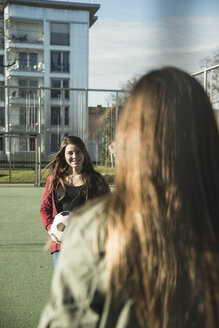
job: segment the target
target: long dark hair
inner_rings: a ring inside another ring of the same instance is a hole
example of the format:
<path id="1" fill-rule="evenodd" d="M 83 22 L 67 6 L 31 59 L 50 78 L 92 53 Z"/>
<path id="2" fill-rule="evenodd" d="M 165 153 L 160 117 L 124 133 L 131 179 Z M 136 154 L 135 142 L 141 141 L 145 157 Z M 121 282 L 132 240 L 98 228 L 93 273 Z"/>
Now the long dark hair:
<path id="1" fill-rule="evenodd" d="M 84 182 L 85 186 L 86 199 L 90 198 L 89 197 L 89 190 L 94 189 L 98 191 L 97 189 L 105 188 L 105 189 L 109 188 L 104 179 L 98 172 L 94 170 L 92 161 L 89 154 L 85 144 L 82 139 L 76 136 L 69 136 L 64 138 L 59 149 L 57 153 L 53 155 L 52 159 L 46 167 L 50 175 L 50 190 L 54 190 L 56 187 L 55 183 L 58 179 L 62 185 L 64 190 L 62 197 L 63 198 L 66 192 L 66 185 L 64 184 L 63 177 L 64 174 L 68 168 L 68 165 L 65 159 L 65 149 L 68 144 L 73 144 L 80 148 L 84 155 L 84 159 L 83 166 L 81 174 L 83 182 Z"/>
<path id="2" fill-rule="evenodd" d="M 169 328 L 174 327 L 219 327 L 219 273 L 218 269 L 219 233 L 219 136 L 212 108 L 208 98 L 200 84 L 191 76 L 175 68 L 164 68 L 143 76 L 135 86 L 121 115 L 116 138 L 117 151 L 116 156 L 116 184 L 115 191 L 111 197 L 111 207 L 104 209 L 109 215 L 106 244 L 106 256 L 108 275 L 108 287 L 114 288 L 118 298 L 130 293 L 133 298 L 139 324 L 143 327 Z"/>

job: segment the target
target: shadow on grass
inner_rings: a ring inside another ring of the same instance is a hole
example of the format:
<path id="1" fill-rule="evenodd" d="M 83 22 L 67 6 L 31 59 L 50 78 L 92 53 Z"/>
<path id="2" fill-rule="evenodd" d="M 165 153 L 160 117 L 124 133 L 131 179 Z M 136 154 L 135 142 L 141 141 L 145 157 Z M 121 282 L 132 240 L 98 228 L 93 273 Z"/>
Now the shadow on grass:
<path id="1" fill-rule="evenodd" d="M 0 251 L 3 252 L 25 252 L 29 253 L 34 252 L 45 252 L 44 247 L 45 249 L 45 243 L 6 243 L 4 244 L 0 244 Z"/>

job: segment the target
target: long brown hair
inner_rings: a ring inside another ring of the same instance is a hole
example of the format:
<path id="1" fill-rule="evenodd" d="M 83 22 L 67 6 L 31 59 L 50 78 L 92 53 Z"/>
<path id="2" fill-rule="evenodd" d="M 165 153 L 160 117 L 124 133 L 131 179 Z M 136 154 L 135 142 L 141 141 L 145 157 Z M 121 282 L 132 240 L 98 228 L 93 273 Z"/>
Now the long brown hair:
<path id="1" fill-rule="evenodd" d="M 82 171 L 81 173 L 82 179 L 85 185 L 85 191 L 87 200 L 89 196 L 89 191 L 91 188 L 96 189 L 98 194 L 98 187 L 101 191 L 101 188 L 105 190 L 110 189 L 109 188 L 104 179 L 99 173 L 94 170 L 92 161 L 89 154 L 85 144 L 82 139 L 76 136 L 66 136 L 63 140 L 59 149 L 57 153 L 53 155 L 52 159 L 46 167 L 50 175 L 50 190 L 54 190 L 56 186 L 55 181 L 59 180 L 63 187 L 64 192 L 61 198 L 63 198 L 66 192 L 66 185 L 64 184 L 63 177 L 64 174 L 68 168 L 68 165 L 65 159 L 65 149 L 68 144 L 73 144 L 80 148 L 84 155 L 84 159 Z"/>
<path id="2" fill-rule="evenodd" d="M 211 105 L 202 87 L 193 77 L 175 68 L 164 68 L 143 76 L 135 86 L 121 115 L 116 138 L 116 187 L 111 199 L 111 208 L 105 210 L 109 217 L 107 229 L 106 256 L 108 275 L 108 286 L 114 289 L 118 298 L 127 297 L 127 292 L 132 296 L 139 324 L 143 327 L 164 328 L 179 327 L 219 327 L 219 301 L 218 296 L 219 278 L 218 274 L 219 198 L 219 136 Z"/>

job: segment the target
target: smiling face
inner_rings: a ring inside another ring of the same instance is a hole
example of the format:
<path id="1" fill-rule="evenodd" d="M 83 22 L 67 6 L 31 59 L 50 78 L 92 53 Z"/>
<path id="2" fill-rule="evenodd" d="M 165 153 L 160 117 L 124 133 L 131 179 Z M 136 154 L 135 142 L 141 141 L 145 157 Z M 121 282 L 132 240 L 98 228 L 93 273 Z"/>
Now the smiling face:
<path id="1" fill-rule="evenodd" d="M 79 172 L 81 172 L 83 167 L 84 157 L 84 155 L 82 151 L 77 145 L 73 144 L 68 144 L 65 149 L 65 159 L 68 165 L 73 169 Z"/>

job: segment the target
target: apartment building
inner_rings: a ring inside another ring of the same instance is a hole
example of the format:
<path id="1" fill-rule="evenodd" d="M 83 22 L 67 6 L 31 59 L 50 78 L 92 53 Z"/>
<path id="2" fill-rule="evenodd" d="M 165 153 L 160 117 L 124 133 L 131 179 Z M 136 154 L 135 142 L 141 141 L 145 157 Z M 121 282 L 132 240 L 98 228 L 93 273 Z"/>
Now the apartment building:
<path id="1" fill-rule="evenodd" d="M 88 88 L 88 79 L 89 29 L 95 22 L 97 18 L 95 15 L 100 6 L 96 4 L 88 4 L 71 1 L 39 0 L 0 0 L 0 8 L 2 6 L 0 13 L 3 19 L 0 18 L 4 31 L 0 37 L 0 63 L 7 65 L 0 67 L 0 133 L 7 135 L 20 135 L 10 146 L 10 151 L 15 152 L 21 156 L 35 151 L 36 139 L 40 140 L 41 160 L 47 160 L 49 155 L 57 150 L 61 141 L 65 135 L 78 135 L 86 141 L 88 126 L 88 116 L 87 95 L 84 90 L 68 90 L 72 89 L 81 89 Z M 6 138 L 1 137 L 0 146 L 0 151 L 5 151 L 6 157 L 9 150 Z"/>

